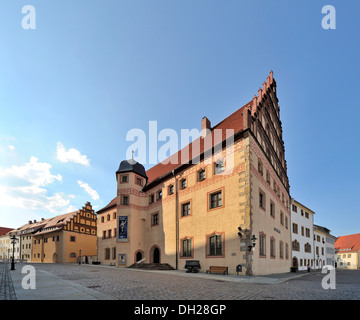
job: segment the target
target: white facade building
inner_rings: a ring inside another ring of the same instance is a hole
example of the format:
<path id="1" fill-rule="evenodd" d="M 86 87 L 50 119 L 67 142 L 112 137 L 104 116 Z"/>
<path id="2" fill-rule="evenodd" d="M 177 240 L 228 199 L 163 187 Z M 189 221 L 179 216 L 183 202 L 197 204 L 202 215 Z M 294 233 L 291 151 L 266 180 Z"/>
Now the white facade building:
<path id="1" fill-rule="evenodd" d="M 315 261 L 315 268 L 320 269 L 326 265 L 331 265 L 335 267 L 335 259 L 336 261 L 335 252 L 335 245 L 336 237 L 330 234 L 330 230 L 322 226 L 314 225 L 314 231 Z"/>
<path id="2" fill-rule="evenodd" d="M 315 253 L 314 260 L 315 258 L 314 268 L 316 269 L 320 269 L 324 266 L 326 265 L 325 242 L 326 244 L 326 233 L 321 229 L 317 227 L 319 226 L 314 225 L 314 239 Z"/>
<path id="3" fill-rule="evenodd" d="M 307 270 L 307 266 L 312 268 L 314 263 L 314 241 L 313 243 L 314 235 L 314 212 L 300 203 L 294 199 L 292 199 L 291 204 L 291 220 L 292 254 L 292 266 L 299 270 Z"/>
<path id="4" fill-rule="evenodd" d="M 13 233 L 10 232 L 1 236 L 0 237 L 0 259 L 4 259 L 7 260 L 12 258 L 13 252 L 13 248 L 14 250 L 14 258 L 19 260 L 20 256 L 20 247 L 19 240 L 13 247 L 11 238 L 13 234 Z M 18 240 L 19 238 L 19 237 L 15 235 Z"/>
<path id="5" fill-rule="evenodd" d="M 9 243 L 10 243 L 9 237 L 7 234 L 3 234 L 5 235 L 0 236 L 0 258 L 1 260 L 5 259 L 5 260 L 9 259 L 10 251 L 10 247 Z"/>
<path id="6" fill-rule="evenodd" d="M 10 253 L 9 251 L 10 257 L 10 261 L 14 255 L 14 259 L 17 260 L 21 258 L 21 245 L 19 233 L 17 230 L 12 230 L 14 231 L 10 231 L 7 235 L 7 239 L 8 249 L 10 249 Z M 14 235 L 17 240 L 13 246 L 13 242 L 12 238 Z M 13 256 L 13 252 L 14 250 L 14 254 Z"/>
<path id="7" fill-rule="evenodd" d="M 329 265 L 336 266 L 336 258 L 335 247 L 335 243 L 337 239 L 338 238 L 330 234 L 326 236 L 326 264 Z"/>

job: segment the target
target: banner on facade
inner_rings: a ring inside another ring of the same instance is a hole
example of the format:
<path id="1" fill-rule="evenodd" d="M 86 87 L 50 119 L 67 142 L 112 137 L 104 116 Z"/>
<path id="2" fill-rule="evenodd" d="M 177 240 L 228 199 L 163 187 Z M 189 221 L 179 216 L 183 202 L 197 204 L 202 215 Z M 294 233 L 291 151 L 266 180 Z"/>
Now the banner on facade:
<path id="1" fill-rule="evenodd" d="M 119 226 L 118 231 L 119 229 L 119 234 L 118 238 L 122 240 L 127 240 L 128 236 L 128 216 L 120 216 L 119 219 Z"/>

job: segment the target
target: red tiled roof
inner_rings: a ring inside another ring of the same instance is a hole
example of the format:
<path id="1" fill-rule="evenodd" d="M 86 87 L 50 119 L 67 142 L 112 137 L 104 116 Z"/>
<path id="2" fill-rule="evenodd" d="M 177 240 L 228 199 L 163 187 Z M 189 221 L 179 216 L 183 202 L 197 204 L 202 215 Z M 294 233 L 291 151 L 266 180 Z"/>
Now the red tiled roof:
<path id="1" fill-rule="evenodd" d="M 62 226 L 67 224 L 80 210 L 56 216 L 52 218 L 50 218 L 44 221 L 45 222 L 41 230 L 40 230 L 35 233 L 36 235 L 49 232 L 49 229 L 52 233 L 52 231 L 60 229 Z"/>
<path id="2" fill-rule="evenodd" d="M 337 250 L 349 252 L 357 252 L 360 248 L 360 233 L 356 234 L 343 236 L 341 236 L 336 240 L 335 245 L 335 250 Z"/>
<path id="3" fill-rule="evenodd" d="M 153 182 L 157 179 L 167 174 L 173 170 L 181 166 L 181 156 L 184 155 L 190 159 L 199 156 L 199 151 L 201 155 L 204 151 L 204 140 L 201 136 L 199 138 L 192 142 L 188 145 L 165 160 L 146 171 L 148 179 L 147 185 Z M 222 136 L 222 141 L 226 140 L 226 129 L 233 129 L 235 134 L 243 130 L 244 129 L 243 122 L 243 113 L 245 107 L 252 103 L 251 101 L 245 105 L 226 118 L 211 129 L 212 141 L 212 147 L 220 141 L 214 142 L 214 130 L 217 129 L 221 130 Z M 195 146 L 199 145 L 199 147 L 192 147 Z"/>
<path id="4" fill-rule="evenodd" d="M 0 227 L 0 236 L 1 236 L 13 230 L 15 229 L 3 227 Z"/>
<path id="5" fill-rule="evenodd" d="M 109 208 L 111 208 L 111 207 L 116 205 L 116 196 L 108 205 L 96 212 L 99 213 L 100 213 L 105 210 Z"/>
<path id="6" fill-rule="evenodd" d="M 214 129 L 222 129 L 222 141 L 226 140 L 226 129 L 234 129 L 234 135 L 246 129 L 244 126 L 244 112 L 247 112 L 248 106 L 252 116 L 257 112 L 257 108 L 273 84 L 276 86 L 273 76 L 273 71 L 270 71 L 270 73 L 263 85 L 258 91 L 258 95 L 255 95 L 253 99 L 249 102 L 226 118 L 211 129 L 212 142 L 214 139 Z M 148 178 L 147 185 L 149 185 L 159 179 L 170 173 L 181 166 L 181 156 L 185 154 L 190 158 L 190 160 L 204 153 L 204 139 L 200 137 L 181 150 L 177 152 L 165 160 L 146 171 L 146 174 Z M 107 206 L 97 212 L 99 212 L 116 204 L 116 198 L 114 198 Z M 193 146 L 200 142 L 200 148 L 194 148 L 199 150 L 195 150 L 194 154 L 192 154 L 193 150 Z"/>
<path id="7" fill-rule="evenodd" d="M 146 171 L 146 174 L 148 178 L 147 185 L 153 182 L 169 173 L 182 165 L 181 160 L 181 156 L 184 155 L 188 156 L 190 158 L 194 158 L 204 153 L 204 140 L 201 136 L 188 145 L 165 160 Z M 250 101 L 241 108 L 236 111 L 216 125 L 211 129 L 212 146 L 218 142 L 214 143 L 214 129 L 220 129 L 222 134 L 221 141 L 223 141 L 227 138 L 226 133 L 227 135 L 226 129 L 233 129 L 235 134 L 243 130 L 244 128 L 243 112 L 245 111 L 245 107 L 251 105 L 254 101 Z M 108 205 L 96 212 L 99 213 L 115 205 L 116 205 L 116 196 Z M 198 147 L 194 147 L 194 155 L 193 152 L 193 145 Z M 215 139 L 218 140 L 218 137 Z"/>

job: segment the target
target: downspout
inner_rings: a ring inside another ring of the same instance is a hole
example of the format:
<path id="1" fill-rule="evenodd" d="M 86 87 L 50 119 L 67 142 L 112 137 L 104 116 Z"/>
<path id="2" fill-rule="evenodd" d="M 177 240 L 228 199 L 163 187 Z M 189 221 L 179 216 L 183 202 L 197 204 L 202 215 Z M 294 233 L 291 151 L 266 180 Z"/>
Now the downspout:
<path id="1" fill-rule="evenodd" d="M 247 136 L 249 142 L 247 151 L 246 152 L 245 161 L 248 163 L 245 163 L 245 172 L 249 173 L 246 179 L 247 188 L 246 186 L 247 195 L 248 199 L 247 199 L 249 219 L 247 222 L 249 229 L 245 232 L 246 242 L 246 249 L 251 243 L 251 235 L 254 234 L 253 228 L 252 205 L 251 197 L 252 193 L 251 182 L 251 155 L 250 157 L 251 149 L 251 137 L 249 133 Z M 246 271 L 246 276 L 253 276 L 253 249 L 246 251 L 247 255 L 246 264 L 247 262 Z"/>
<path id="2" fill-rule="evenodd" d="M 176 224 L 176 264 L 176 268 L 174 269 L 178 270 L 178 265 L 179 247 L 179 207 L 178 202 L 179 204 L 178 193 L 178 183 L 177 179 L 175 175 L 175 171 L 173 170 L 172 169 L 172 173 L 173 175 L 175 180 L 174 185 L 175 183 L 175 206 Z"/>

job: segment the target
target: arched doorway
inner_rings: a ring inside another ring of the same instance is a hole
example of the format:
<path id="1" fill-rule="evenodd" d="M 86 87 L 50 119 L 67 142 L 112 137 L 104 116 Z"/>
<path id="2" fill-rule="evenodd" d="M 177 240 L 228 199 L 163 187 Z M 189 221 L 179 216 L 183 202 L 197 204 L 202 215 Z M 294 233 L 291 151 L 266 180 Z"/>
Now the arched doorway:
<path id="1" fill-rule="evenodd" d="M 154 245 L 151 250 L 150 255 L 152 264 L 153 263 L 160 263 L 160 249 L 155 245 Z"/>
<path id="2" fill-rule="evenodd" d="M 298 261 L 297 257 L 293 257 L 293 260 L 292 267 L 298 268 Z"/>
<path id="3" fill-rule="evenodd" d="M 138 262 L 143 259 L 143 255 L 142 251 L 137 251 L 136 254 L 136 258 L 135 256 L 136 262 Z"/>

